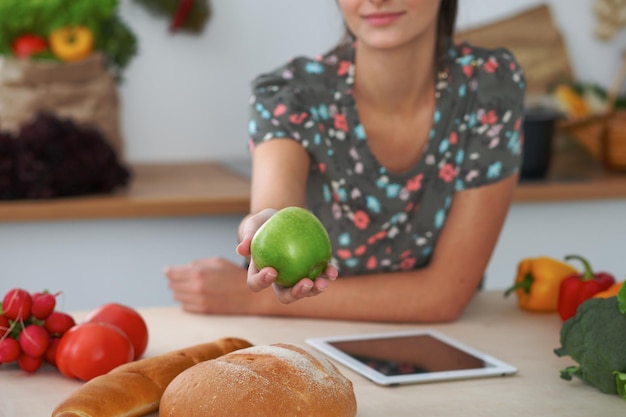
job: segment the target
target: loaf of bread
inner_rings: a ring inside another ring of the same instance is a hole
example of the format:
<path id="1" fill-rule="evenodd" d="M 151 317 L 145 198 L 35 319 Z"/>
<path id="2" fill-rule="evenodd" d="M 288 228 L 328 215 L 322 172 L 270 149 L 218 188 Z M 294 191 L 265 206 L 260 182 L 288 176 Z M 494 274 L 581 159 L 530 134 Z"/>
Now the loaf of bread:
<path id="1" fill-rule="evenodd" d="M 119 366 L 108 373 L 92 379 L 84 384 L 58 405 L 52 413 L 52 417 L 132 417 L 141 416 L 158 410 L 162 395 L 169 383 L 180 373 L 197 364 L 252 345 L 243 339 L 233 338 L 224 338 L 207 343 L 197 345 L 156 356 L 142 359 Z"/>
<path id="2" fill-rule="evenodd" d="M 301 417 L 355 417 L 357 406 L 352 384 L 329 360 L 300 347 L 289 344 L 259 345 L 239 350 L 193 366 L 177 376 L 166 389 L 163 395 L 159 411 L 159 417 L 232 417 L 236 416 L 255 417 L 274 417 L 278 416 Z"/>

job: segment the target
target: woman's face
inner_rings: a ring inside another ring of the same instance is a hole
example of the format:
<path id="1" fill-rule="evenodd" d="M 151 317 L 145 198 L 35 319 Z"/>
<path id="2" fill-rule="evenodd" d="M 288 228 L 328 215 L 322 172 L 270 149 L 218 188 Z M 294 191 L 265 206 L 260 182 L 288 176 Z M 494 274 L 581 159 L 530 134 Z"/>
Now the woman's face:
<path id="1" fill-rule="evenodd" d="M 438 13 L 441 0 L 338 0 L 346 25 L 359 42 L 373 48 L 382 49 L 392 49 L 406 44 L 425 36 L 431 37 L 434 43 L 436 35 Z"/>

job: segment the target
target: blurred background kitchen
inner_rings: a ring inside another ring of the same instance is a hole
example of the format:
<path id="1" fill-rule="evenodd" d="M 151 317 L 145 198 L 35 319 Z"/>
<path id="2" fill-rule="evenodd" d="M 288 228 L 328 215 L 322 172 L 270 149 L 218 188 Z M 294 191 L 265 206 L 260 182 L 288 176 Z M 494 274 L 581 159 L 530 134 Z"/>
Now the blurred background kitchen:
<path id="1" fill-rule="evenodd" d="M 124 163 L 130 165 L 219 161 L 244 177 L 248 174 L 247 127 L 247 106 L 250 80 L 261 72 L 270 70 L 296 55 L 319 55 L 333 46 L 342 36 L 343 26 L 334 0 L 297 1 L 289 0 L 209 0 L 211 14 L 201 33 L 169 32 L 169 19 L 155 14 L 133 0 L 121 0 L 118 14 L 136 35 L 138 52 L 124 72 L 123 80 L 119 85 L 119 117 Z M 238 211 L 213 215 L 137 216 L 129 217 L 91 216 L 73 219 L 21 216 L 10 208 L 15 201 L 0 201 L 0 294 L 17 285 L 29 290 L 64 291 L 64 309 L 86 309 L 112 300 L 137 306 L 173 304 L 162 273 L 162 267 L 208 256 L 223 256 L 235 261 L 235 229 L 244 213 Z M 486 289 L 504 289 L 512 283 L 518 261 L 524 257 L 544 255 L 560 258 L 571 253 L 583 254 L 600 270 L 610 270 L 619 278 L 626 278 L 626 173 L 606 168 L 586 146 L 587 137 L 573 143 L 551 142 L 545 171 L 524 181 L 535 188 L 546 182 L 593 184 L 599 177 L 608 191 L 573 195 L 567 190 L 564 198 L 535 197 L 518 199 L 512 208 L 487 273 L 485 285 Z M 565 56 L 572 80 L 607 92 L 614 86 L 626 45 L 626 29 L 617 25 L 610 34 L 594 7 L 615 8 L 614 16 L 624 16 L 624 1 L 562 0 L 541 1 L 527 0 L 461 0 L 457 28 L 462 32 L 493 25 L 545 5 L 562 42 L 554 59 Z M 524 23 L 529 39 L 549 29 Z M 564 150 L 576 154 L 555 164 L 553 154 Z M 564 111 L 568 103 L 550 98 L 549 105 Z M 619 94 L 624 94 L 625 85 L 619 85 Z M 574 135 L 581 131 L 574 125 Z"/>

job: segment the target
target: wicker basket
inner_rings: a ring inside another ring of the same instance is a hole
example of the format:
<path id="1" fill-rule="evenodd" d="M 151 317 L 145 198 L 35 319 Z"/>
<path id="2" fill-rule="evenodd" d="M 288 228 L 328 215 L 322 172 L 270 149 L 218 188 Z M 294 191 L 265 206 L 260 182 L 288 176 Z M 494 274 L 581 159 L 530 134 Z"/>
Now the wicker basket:
<path id="1" fill-rule="evenodd" d="M 602 163 L 607 170 L 614 171 L 626 171 L 626 108 L 615 108 L 615 103 L 618 93 L 626 78 L 626 50 L 623 56 L 623 62 L 615 81 L 607 97 L 609 112 L 580 120 L 566 120 L 559 122 L 557 128 L 573 137 L 589 154 Z"/>

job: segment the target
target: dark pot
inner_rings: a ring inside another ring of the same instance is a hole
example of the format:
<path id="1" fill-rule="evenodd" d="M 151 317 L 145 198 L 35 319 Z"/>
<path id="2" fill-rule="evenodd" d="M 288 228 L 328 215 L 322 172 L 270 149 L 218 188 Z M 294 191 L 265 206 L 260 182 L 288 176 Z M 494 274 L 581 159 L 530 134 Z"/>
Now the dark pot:
<path id="1" fill-rule="evenodd" d="M 523 130 L 524 138 L 522 152 L 523 152 L 522 163 L 520 174 L 520 179 L 525 180 L 533 180 L 544 179 L 549 169 L 552 152 L 555 122 L 563 115 L 552 109 L 539 107 L 526 109 L 523 124 Z"/>

